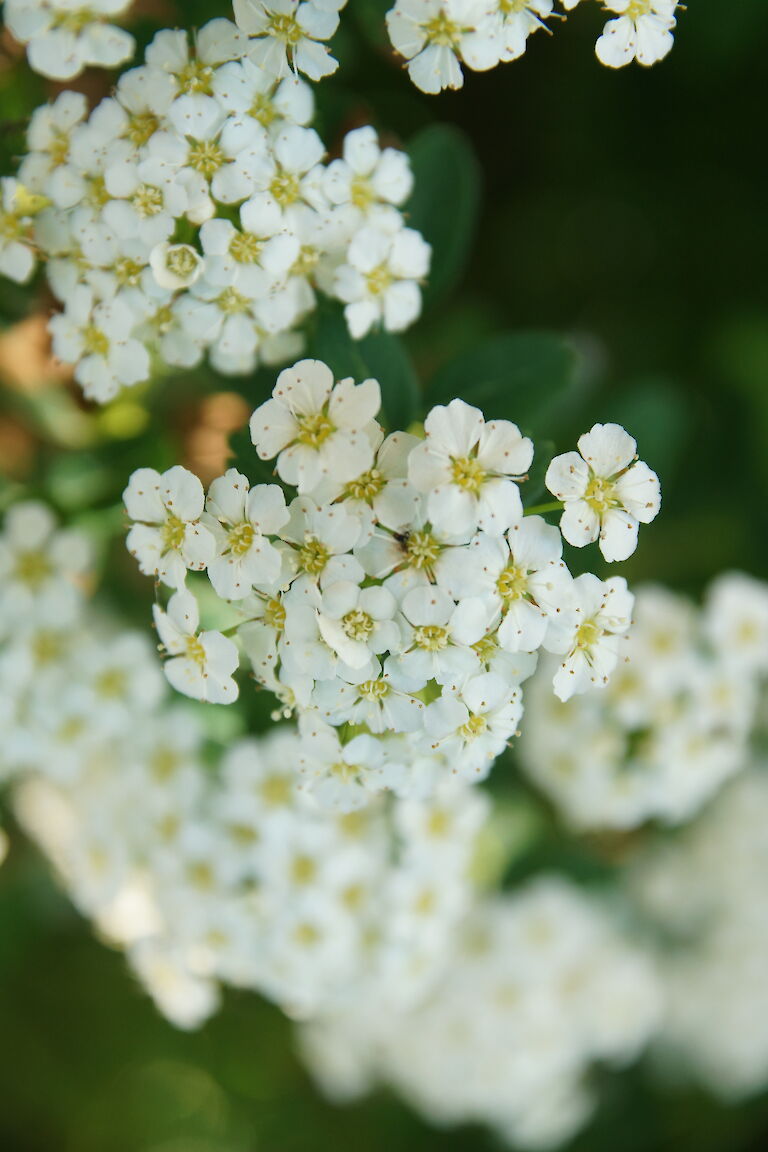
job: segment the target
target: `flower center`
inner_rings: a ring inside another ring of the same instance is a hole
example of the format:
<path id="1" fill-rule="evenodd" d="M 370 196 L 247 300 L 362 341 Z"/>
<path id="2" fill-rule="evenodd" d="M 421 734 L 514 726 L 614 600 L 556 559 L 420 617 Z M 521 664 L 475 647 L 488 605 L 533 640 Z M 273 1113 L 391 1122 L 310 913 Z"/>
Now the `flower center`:
<path id="1" fill-rule="evenodd" d="M 254 97 L 254 101 L 249 110 L 249 115 L 260 123 L 265 127 L 269 127 L 276 118 L 277 114 L 271 97 L 263 93 L 259 93 Z"/>
<path id="2" fill-rule="evenodd" d="M 451 20 L 445 12 L 441 12 L 423 25 L 424 32 L 429 41 L 442 46 L 453 47 L 457 45 L 461 38 L 461 28 L 455 21 Z"/>
<path id="3" fill-rule="evenodd" d="M 377 469 L 372 469 L 362 474 L 355 480 L 349 483 L 344 490 L 344 495 L 354 499 L 370 502 L 381 492 L 385 484 L 384 478 Z"/>
<path id="4" fill-rule="evenodd" d="M 299 198 L 300 188 L 299 178 L 293 173 L 283 170 L 279 170 L 272 179 L 269 188 L 270 193 L 281 207 L 286 207 L 294 203 Z"/>
<path id="5" fill-rule="evenodd" d="M 188 245 L 177 245 L 168 250 L 166 254 L 166 268 L 174 275 L 183 280 L 192 280 L 198 268 L 200 259 L 196 251 Z"/>
<path id="6" fill-rule="evenodd" d="M 305 541 L 299 552 L 299 561 L 302 568 L 310 575 L 319 575 L 327 564 L 330 554 L 326 546 L 320 541 L 311 537 Z"/>
<path id="7" fill-rule="evenodd" d="M 32 646 L 34 661 L 38 667 L 58 662 L 62 659 L 66 652 L 66 644 L 63 635 L 52 630 L 42 630 L 35 635 Z"/>
<path id="8" fill-rule="evenodd" d="M 507 604 L 524 597 L 527 590 L 527 574 L 526 570 L 510 563 L 499 576 L 496 585 L 500 598 Z"/>
<path id="9" fill-rule="evenodd" d="M 129 139 L 135 146 L 140 147 L 147 143 L 157 130 L 159 126 L 158 118 L 153 114 L 149 112 L 131 116 L 127 134 Z"/>
<path id="10" fill-rule="evenodd" d="M 390 686 L 386 681 L 380 679 L 365 681 L 358 685 L 358 692 L 361 698 L 369 702 L 377 703 L 384 699 L 389 694 Z"/>
<path id="11" fill-rule="evenodd" d="M 626 10 L 625 15 L 630 19 L 635 21 L 651 12 L 651 0 L 631 0 Z"/>
<path id="12" fill-rule="evenodd" d="M 405 542 L 405 549 L 409 564 L 417 569 L 429 571 L 439 556 L 440 552 L 440 546 L 429 530 L 423 529 L 409 534 Z"/>
<path id="13" fill-rule="evenodd" d="M 121 669 L 108 669 L 101 674 L 96 680 L 94 686 L 97 694 L 105 699 L 118 699 L 124 695 L 127 686 L 126 681 L 126 673 Z"/>
<path id="14" fill-rule="evenodd" d="M 98 328 L 94 325 L 90 325 L 83 331 L 83 342 L 86 353 L 102 357 L 106 357 L 109 351 L 110 344 L 106 335 Z"/>
<path id="15" fill-rule="evenodd" d="M 329 770 L 330 774 L 346 782 L 350 782 L 356 780 L 360 771 L 359 765 L 351 765 L 341 760 L 330 765 Z"/>
<path id="16" fill-rule="evenodd" d="M 222 166 L 225 162 L 226 158 L 222 149 L 215 141 L 192 141 L 188 154 L 188 166 L 200 173 L 210 179 Z"/>
<path id="17" fill-rule="evenodd" d="M 374 202 L 376 198 L 375 192 L 372 183 L 368 177 L 359 175 L 354 177 L 351 183 L 350 194 L 352 204 L 362 211 L 366 211 Z"/>
<path id="18" fill-rule="evenodd" d="M 460 727 L 459 734 L 465 741 L 469 741 L 473 740 L 484 733 L 487 729 L 487 721 L 484 715 L 471 713 L 466 723 Z"/>
<path id="19" fill-rule="evenodd" d="M 297 45 L 304 35 L 303 29 L 293 15 L 272 13 L 269 19 L 267 34 L 281 40 L 289 46 L 293 47 Z"/>
<path id="20" fill-rule="evenodd" d="M 0 235 L 4 238 L 10 240 L 18 239 L 25 231 L 25 226 L 20 218 L 12 212 L 8 212 L 0 215 Z"/>
<path id="21" fill-rule="evenodd" d="M 300 431 L 297 440 L 301 443 L 316 448 L 323 444 L 334 431 L 335 427 L 324 411 L 296 416 Z"/>
<path id="22" fill-rule="evenodd" d="M 48 577 L 52 575 L 53 570 L 47 555 L 41 551 L 28 551 L 19 554 L 14 567 L 14 575 L 16 580 L 32 589 L 38 589 Z"/>
<path id="23" fill-rule="evenodd" d="M 264 779 L 259 790 L 261 798 L 271 807 L 284 807 L 291 801 L 291 784 L 289 778 L 282 774 L 275 773 Z"/>
<path id="24" fill-rule="evenodd" d="M 213 69 L 196 59 L 188 62 L 176 75 L 181 93 L 203 93 L 208 95 L 212 94 L 212 87 Z"/>
<path id="25" fill-rule="evenodd" d="M 133 195 L 132 202 L 138 214 L 144 218 L 155 216 L 163 210 L 164 203 L 162 191 L 155 187 L 142 184 Z"/>
<path id="26" fill-rule="evenodd" d="M 117 260 L 114 266 L 116 279 L 120 285 L 127 286 L 136 286 L 140 281 L 143 270 L 145 266 L 137 262 L 126 257 Z"/>
<path id="27" fill-rule="evenodd" d="M 160 747 L 155 753 L 150 760 L 150 770 L 155 779 L 161 782 L 169 781 L 180 767 L 180 759 L 177 753 L 173 749 Z"/>
<path id="28" fill-rule="evenodd" d="M 592 620 L 588 620 L 581 624 L 577 630 L 575 640 L 576 648 L 582 650 L 588 649 L 595 644 L 602 634 L 602 629 Z"/>
<path id="29" fill-rule="evenodd" d="M 614 483 L 609 479 L 592 474 L 584 494 L 584 500 L 599 516 L 618 504 L 614 494 Z"/>
<path id="30" fill-rule="evenodd" d="M 319 251 L 316 247 L 309 245 L 303 245 L 297 258 L 291 270 L 291 275 L 302 277 L 310 277 L 319 261 L 320 257 Z"/>
<path id="31" fill-rule="evenodd" d="M 88 6 L 68 11 L 54 11 L 52 18 L 52 27 L 68 31 L 76 35 L 84 30 L 88 25 L 97 21 L 99 17 Z"/>
<path id="32" fill-rule="evenodd" d="M 241 557 L 247 554 L 253 543 L 256 534 L 254 527 L 249 523 L 245 522 L 236 526 L 229 532 L 227 542 L 230 553 L 234 556 Z"/>
<path id="33" fill-rule="evenodd" d="M 435 625 L 423 625 L 415 628 L 414 633 L 414 640 L 416 645 L 420 648 L 434 652 L 443 650 L 447 647 L 449 640 L 448 630 L 443 627 Z"/>
<path id="34" fill-rule="evenodd" d="M 63 131 L 56 130 L 50 143 L 47 150 L 53 167 L 61 167 L 69 157 L 70 139 L 69 134 Z"/>
<path id="35" fill-rule="evenodd" d="M 233 288 L 229 287 L 224 290 L 217 298 L 216 302 L 221 311 L 227 315 L 235 315 L 242 314 L 250 310 L 251 305 L 251 301 Z"/>
<path id="36" fill-rule="evenodd" d="M 263 617 L 265 624 L 273 628 L 277 631 L 282 631 L 285 625 L 286 615 L 286 611 L 281 601 L 276 598 L 272 598 L 266 603 Z"/>
<path id="37" fill-rule="evenodd" d="M 345 634 L 353 640 L 365 642 L 369 639 L 374 630 L 375 622 L 367 613 L 359 609 L 354 609 L 343 617 L 341 623 Z"/>
<path id="38" fill-rule="evenodd" d="M 459 487 L 473 494 L 478 494 L 487 477 L 486 472 L 475 457 L 457 457 L 452 459 L 452 465 L 451 470 L 453 483 Z"/>
<path id="39" fill-rule="evenodd" d="M 314 858 L 307 855 L 300 854 L 294 857 L 291 867 L 291 872 L 292 880 L 297 884 L 302 885 L 310 883 L 314 880 L 317 874 L 317 865 Z"/>
<path id="40" fill-rule="evenodd" d="M 252 233 L 243 232 L 235 234 L 230 245 L 230 254 L 236 262 L 243 264 L 253 264 L 259 259 L 263 245 L 261 239 Z"/>
<path id="41" fill-rule="evenodd" d="M 204 666 L 206 660 L 206 656 L 204 648 L 197 636 L 190 636 L 186 642 L 186 654 L 187 658 L 200 666 Z"/>
<path id="42" fill-rule="evenodd" d="M 185 532 L 185 523 L 173 514 L 170 514 L 167 519 L 161 530 L 161 534 L 164 546 L 164 551 L 179 551 L 184 542 Z"/>
<path id="43" fill-rule="evenodd" d="M 393 277 L 387 265 L 381 264 L 370 272 L 366 274 L 366 278 L 368 289 L 371 295 L 377 296 L 382 294 L 388 290 L 393 281 Z"/>

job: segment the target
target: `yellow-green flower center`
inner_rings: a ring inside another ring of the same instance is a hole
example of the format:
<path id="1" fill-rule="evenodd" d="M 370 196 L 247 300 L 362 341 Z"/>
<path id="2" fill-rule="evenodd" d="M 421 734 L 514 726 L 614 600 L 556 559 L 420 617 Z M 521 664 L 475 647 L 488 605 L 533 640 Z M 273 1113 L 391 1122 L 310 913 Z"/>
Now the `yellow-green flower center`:
<path id="1" fill-rule="evenodd" d="M 165 551 L 176 551 L 180 550 L 184 542 L 186 526 L 184 522 L 171 513 L 161 529 L 161 534 Z"/>
<path id="2" fill-rule="evenodd" d="M 451 468 L 452 481 L 459 487 L 473 494 L 477 494 L 481 489 L 483 484 L 487 478 L 487 474 L 475 457 L 453 457 Z"/>
<path id="3" fill-rule="evenodd" d="M 443 11 L 422 25 L 428 41 L 442 46 L 455 47 L 461 39 L 461 27 Z"/>
<path id="4" fill-rule="evenodd" d="M 496 585 L 498 593 L 503 602 L 508 604 L 525 596 L 527 589 L 527 574 L 526 570 L 514 564 L 509 564 L 498 577 Z"/>
<path id="5" fill-rule="evenodd" d="M 202 667 L 205 663 L 206 657 L 205 651 L 203 646 L 199 639 L 195 636 L 190 636 L 186 642 L 186 654 L 187 658 Z"/>
<path id="6" fill-rule="evenodd" d="M 602 630 L 598 624 L 593 620 L 587 620 L 579 626 L 576 633 L 575 642 L 577 648 L 581 650 L 587 649 L 593 646 L 602 634 Z"/>
<path id="7" fill-rule="evenodd" d="M 214 141 L 192 141 L 188 154 L 188 166 L 209 179 L 222 167 L 226 160 L 225 151 Z"/>
<path id="8" fill-rule="evenodd" d="M 220 310 L 227 315 L 237 315 L 247 313 L 251 306 L 251 301 L 232 287 L 228 287 L 217 297 L 216 302 Z"/>
<path id="9" fill-rule="evenodd" d="M 350 498 L 370 502 L 381 492 L 385 485 L 385 479 L 379 471 L 374 468 L 362 474 L 355 480 L 345 486 L 344 494 Z"/>
<path id="10" fill-rule="evenodd" d="M 83 338 L 84 350 L 88 354 L 104 357 L 108 354 L 110 345 L 107 336 L 98 328 L 94 325 L 90 325 L 83 331 Z"/>
<path id="11" fill-rule="evenodd" d="M 349 638 L 356 641 L 367 642 L 374 630 L 375 622 L 369 615 L 360 609 L 354 609 L 345 615 L 341 621 L 342 628 Z"/>
<path id="12" fill-rule="evenodd" d="M 446 628 L 436 625 L 424 625 L 414 628 L 414 642 L 420 648 L 434 652 L 443 650 L 447 647 L 449 640 L 449 635 Z"/>
<path id="13" fill-rule="evenodd" d="M 352 204 L 362 211 L 366 211 L 374 202 L 376 198 L 375 191 L 369 177 L 358 175 L 351 180 L 350 195 Z"/>
<path id="14" fill-rule="evenodd" d="M 140 147 L 147 143 L 159 128 L 158 118 L 153 114 L 148 112 L 131 116 L 129 122 L 127 134 L 128 138 L 136 147 Z"/>
<path id="15" fill-rule="evenodd" d="M 598 515 L 602 515 L 612 507 L 618 506 L 619 502 L 615 496 L 615 485 L 613 481 L 607 478 L 591 474 L 583 499 Z"/>
<path id="16" fill-rule="evenodd" d="M 268 25 L 268 35 L 281 40 L 289 46 L 294 47 L 298 44 L 305 34 L 301 26 L 292 14 L 271 14 Z"/>
<path id="17" fill-rule="evenodd" d="M 335 427 L 328 416 L 324 411 L 300 415 L 296 417 L 299 427 L 298 442 L 311 447 L 316 448 L 323 444 L 334 431 Z"/>
<path id="18" fill-rule="evenodd" d="M 423 529 L 409 533 L 405 542 L 405 550 L 409 565 L 417 569 L 429 572 L 440 555 L 440 545 L 428 529 Z"/>
<path id="19" fill-rule="evenodd" d="M 370 272 L 366 274 L 366 279 L 368 290 L 371 295 L 377 296 L 386 292 L 393 282 L 393 277 L 389 268 L 386 264 L 382 263 Z"/>
<path id="20" fill-rule="evenodd" d="M 199 264 L 199 258 L 197 253 L 190 245 L 179 245 L 168 249 L 166 256 L 166 268 L 174 275 L 182 280 L 189 280 L 194 276 Z"/>
<path id="21" fill-rule="evenodd" d="M 265 94 L 261 93 L 255 96 L 253 103 L 249 110 L 249 115 L 260 123 L 265 127 L 269 127 L 276 118 L 277 114 L 271 97 Z"/>
<path id="22" fill-rule="evenodd" d="M 265 624 L 273 628 L 278 631 L 282 631 L 285 625 L 286 615 L 286 611 L 281 601 L 276 598 L 271 598 L 265 605 L 263 617 Z"/>
<path id="23" fill-rule="evenodd" d="M 487 729 L 487 721 L 484 715 L 471 713 L 466 723 L 459 728 L 459 733 L 465 741 L 470 741 L 483 734 Z"/>
<path id="24" fill-rule="evenodd" d="M 125 694 L 127 684 L 126 673 L 121 669 L 107 669 L 96 678 L 94 685 L 96 693 L 104 699 L 118 699 Z"/>
<path id="25" fill-rule="evenodd" d="M 299 561 L 302 569 L 311 575 L 319 575 L 325 567 L 330 556 L 329 550 L 322 542 L 309 536 L 299 551 Z"/>
<path id="26" fill-rule="evenodd" d="M 19 553 L 14 566 L 14 578 L 31 589 L 38 589 L 53 573 L 53 569 L 47 554 L 41 551 L 33 550 Z"/>
<path id="27" fill-rule="evenodd" d="M 256 534 L 254 528 L 250 523 L 244 522 L 231 529 L 228 535 L 227 542 L 229 552 L 236 557 L 241 557 L 247 554 L 253 543 Z"/>
<path id="28" fill-rule="evenodd" d="M 232 239 L 229 250 L 232 257 L 236 262 L 243 264 L 252 264 L 258 261 L 263 247 L 263 242 L 258 236 L 248 232 L 238 232 Z"/>
<path id="29" fill-rule="evenodd" d="M 384 699 L 389 694 L 390 686 L 386 681 L 380 679 L 365 681 L 358 685 L 358 692 L 361 698 L 369 702 L 377 703 Z"/>
<path id="30" fill-rule="evenodd" d="M 155 216 L 163 210 L 164 204 L 163 195 L 159 188 L 147 185 L 141 185 L 133 195 L 132 202 L 138 214 L 143 218 Z"/>
<path id="31" fill-rule="evenodd" d="M 195 59 L 188 62 L 177 75 L 179 86 L 181 93 L 202 93 L 210 96 L 212 90 L 213 69 L 199 60 Z"/>
<path id="32" fill-rule="evenodd" d="M 271 194 L 281 207 L 286 207 L 296 202 L 299 198 L 300 188 L 299 178 L 293 173 L 283 170 L 278 170 L 270 183 L 269 190 Z"/>

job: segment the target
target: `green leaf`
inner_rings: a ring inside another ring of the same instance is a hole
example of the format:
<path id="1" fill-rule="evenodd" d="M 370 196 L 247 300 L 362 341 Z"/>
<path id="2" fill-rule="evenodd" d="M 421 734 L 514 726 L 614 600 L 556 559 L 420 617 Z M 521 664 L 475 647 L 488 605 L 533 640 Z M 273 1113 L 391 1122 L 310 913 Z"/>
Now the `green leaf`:
<path id="1" fill-rule="evenodd" d="M 546 471 L 556 451 L 556 444 L 550 440 L 537 440 L 535 444 L 534 459 L 528 474 L 528 479 L 522 487 L 522 493 L 525 506 L 529 507 L 553 499 L 546 489 L 545 480 Z"/>
<path id="2" fill-rule="evenodd" d="M 481 408 L 487 419 L 509 419 L 534 436 L 541 433 L 551 435 L 567 413 L 568 393 L 575 393 L 579 379 L 579 358 L 573 345 L 560 336 L 544 332 L 512 332 L 495 337 L 464 353 L 438 370 L 426 388 L 427 405 L 447 403 L 457 397 Z"/>
<path id="3" fill-rule="evenodd" d="M 456 127 L 436 124 L 419 133 L 412 141 L 409 148 L 414 177 L 414 190 L 405 209 L 408 224 L 421 232 L 432 247 L 432 262 L 424 293 L 425 307 L 432 306 L 446 295 L 460 278 L 473 245 L 480 204 L 481 183 L 479 166 L 469 138 Z"/>
<path id="4" fill-rule="evenodd" d="M 639 456 L 663 477 L 673 472 L 685 448 L 690 421 L 684 398 L 669 382 L 659 379 L 646 379 L 638 382 L 606 409 L 602 418 L 606 421 L 614 421 L 621 424 L 637 440 Z"/>
<path id="5" fill-rule="evenodd" d="M 383 330 L 374 331 L 359 341 L 353 340 L 348 331 L 342 308 L 338 305 L 326 302 L 318 308 L 315 331 L 309 342 L 307 355 L 322 360 L 330 366 L 337 379 L 350 376 L 358 382 L 371 377 L 377 379 L 381 388 L 384 423 L 390 431 L 405 429 L 419 414 L 419 389 L 415 371 L 405 346 L 400 338 Z"/>

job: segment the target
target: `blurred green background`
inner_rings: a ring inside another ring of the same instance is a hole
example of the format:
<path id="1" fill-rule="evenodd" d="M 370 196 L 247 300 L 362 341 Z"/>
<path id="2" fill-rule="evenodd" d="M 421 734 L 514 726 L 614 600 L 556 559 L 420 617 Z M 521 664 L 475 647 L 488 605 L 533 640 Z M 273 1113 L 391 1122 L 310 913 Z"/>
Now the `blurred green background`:
<path id="1" fill-rule="evenodd" d="M 594 59 L 593 44 L 603 20 L 597 4 L 584 5 L 550 37 L 537 34 L 523 59 L 485 75 L 468 74 L 464 91 L 430 99 L 419 94 L 387 55 L 381 22 L 388 0 L 350 0 L 336 42 L 341 69 L 318 89 L 318 128 L 333 151 L 346 129 L 371 120 L 394 141 L 406 143 L 435 122 L 457 125 L 472 142 L 480 183 L 458 137 L 457 167 L 438 172 L 436 227 L 445 264 L 420 323 L 404 341 L 422 382 L 455 357 L 468 353 L 504 332 L 544 330 L 564 334 L 580 353 L 570 401 L 554 410 L 545 387 L 535 426 L 562 451 L 596 419 L 620 419 L 637 436 L 641 454 L 663 477 L 664 509 L 625 571 L 630 580 L 654 579 L 697 595 L 714 574 L 731 566 L 768 576 L 765 505 L 768 475 L 768 233 L 764 220 L 768 169 L 763 134 L 768 6 L 764 0 L 693 0 L 681 17 L 674 51 L 659 67 L 609 72 Z M 126 972 L 122 959 L 99 944 L 56 889 L 35 852 L 15 837 L 9 859 L 0 871 L 0 1045 L 3 1091 L 1 1152 L 290 1152 L 301 1149 L 486 1149 L 495 1145 L 484 1131 L 430 1132 L 398 1103 L 384 1096 L 342 1112 L 317 1097 L 293 1054 L 291 1027 L 280 1014 L 251 995 L 229 994 L 220 1015 L 197 1035 L 179 1034 L 160 1018 Z M 108 526 L 129 471 L 140 463 L 163 467 L 189 452 L 189 432 L 211 390 L 241 393 L 249 407 L 263 398 L 269 379 L 223 380 L 204 370 L 160 384 L 145 401 L 153 419 L 127 433 L 83 416 L 76 401 L 16 388 L 0 392 L 6 499 L 22 488 L 44 491 L 67 513 L 83 518 L 100 509 Z M 662 1097 L 643 1069 L 620 1079 L 606 1078 L 603 1110 L 574 1146 L 585 1152 L 746 1152 L 768 1146 L 768 1099 L 730 1110 L 686 1090 Z M 25 117 L 51 92 L 6 45 L 0 64 L 0 156 L 5 174 L 22 148 Z M 123 560 L 122 539 L 111 532 L 109 591 L 123 613 L 145 623 L 148 593 Z M 228 11 L 222 0 L 193 0 L 178 7 L 146 4 L 136 30 L 145 41 L 158 25 L 197 24 Z M 0 311 L 5 328 L 48 305 L 40 283 L 30 289 L 0 288 Z M 478 201 L 476 235 L 462 272 L 461 228 Z M 485 414 L 514 416 L 515 392 L 510 383 L 509 409 Z M 15 436 L 26 448 L 19 458 L 7 449 Z"/>

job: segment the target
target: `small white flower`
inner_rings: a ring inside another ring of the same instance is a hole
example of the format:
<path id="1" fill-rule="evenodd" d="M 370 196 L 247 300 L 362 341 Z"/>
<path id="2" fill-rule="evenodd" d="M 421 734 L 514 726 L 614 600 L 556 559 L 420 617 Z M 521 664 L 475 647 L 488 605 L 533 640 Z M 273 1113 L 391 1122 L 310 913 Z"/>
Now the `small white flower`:
<path id="1" fill-rule="evenodd" d="M 75 377 L 88 398 L 103 403 L 113 398 L 123 386 L 129 386 L 147 379 L 150 374 L 150 360 L 146 347 L 133 335 L 137 325 L 137 318 L 131 309 L 118 298 L 96 302 L 92 290 L 80 283 L 67 300 L 64 312 L 53 317 L 49 324 L 53 339 L 53 353 L 67 363 L 76 364 Z"/>
<path id="2" fill-rule="evenodd" d="M 23 204 L 29 197 L 24 188 L 17 180 L 3 177 L 0 181 L 1 206 L 0 211 L 0 274 L 18 283 L 25 283 L 30 279 L 34 271 L 36 263 L 35 251 L 32 242 L 32 221 Z"/>
<path id="3" fill-rule="evenodd" d="M 517 426 L 507 420 L 485 421 L 482 412 L 456 398 L 447 406 L 438 406 L 432 409 L 425 421 L 426 440 L 412 451 L 409 460 L 409 479 L 418 490 L 428 495 L 429 516 L 433 523 L 444 531 L 449 529 L 457 534 L 474 531 L 478 528 L 493 534 L 501 534 L 523 513 L 518 484 L 530 466 L 533 456 L 533 442 L 522 436 Z"/>
<path id="4" fill-rule="evenodd" d="M 522 703 L 519 689 L 507 685 L 501 677 L 491 673 L 482 673 L 467 680 L 462 687 L 444 692 L 441 698 L 430 705 L 425 715 L 424 726 L 434 748 L 440 749 L 453 769 L 462 774 L 484 776 L 494 760 L 503 750 L 509 740 L 515 733 L 522 714 Z"/>
<path id="5" fill-rule="evenodd" d="M 208 575 L 217 594 L 227 600 L 240 600 L 250 593 L 254 585 L 272 586 L 279 578 L 282 565 L 282 556 L 267 537 L 278 532 L 289 520 L 283 490 L 276 485 L 260 485 L 250 488 L 248 479 L 235 469 L 231 469 L 212 482 L 208 493 L 204 522 L 211 530 L 216 541 L 216 555 L 207 562 Z"/>
<path id="6" fill-rule="evenodd" d="M 622 67 L 635 59 L 641 64 L 647 66 L 654 64 L 666 56 L 673 45 L 672 31 L 676 24 L 675 11 L 678 5 L 676 0 L 605 0 L 605 8 L 619 14 L 617 18 L 608 21 L 596 44 L 596 54 L 601 63 L 612 68 Z"/>
<path id="7" fill-rule="evenodd" d="M 753 676 L 768 673 L 768 589 L 764 583 L 739 573 L 728 573 L 719 577 L 712 586 L 707 597 L 705 616 L 705 631 L 726 666 Z"/>
<path id="8" fill-rule="evenodd" d="M 636 549 L 639 524 L 652 522 L 660 510 L 661 497 L 658 477 L 643 461 L 637 461 L 636 442 L 621 426 L 614 424 L 597 424 L 580 438 L 578 444 L 580 454 L 573 452 L 554 457 L 546 473 L 546 486 L 565 505 L 560 524 L 562 535 L 574 547 L 583 547 L 599 538 L 600 550 L 607 561 L 626 560 Z"/>
<path id="9" fill-rule="evenodd" d="M 384 207 L 396 208 L 403 205 L 412 191 L 413 179 L 408 154 L 392 148 L 381 149 L 376 131 L 369 125 L 347 133 L 343 146 L 343 158 L 334 160 L 327 166 L 324 176 L 324 188 L 329 201 L 344 211 L 350 232 L 367 218 Z"/>
<path id="10" fill-rule="evenodd" d="M 289 507 L 290 518 L 280 533 L 282 540 L 292 545 L 292 566 L 306 584 L 320 585 L 323 589 L 338 581 L 362 582 L 364 575 L 362 564 L 350 553 L 360 538 L 361 522 L 342 505 L 318 506 L 308 497 L 297 497 Z"/>
<path id="11" fill-rule="evenodd" d="M 350 333 L 356 339 L 363 338 L 376 324 L 382 324 L 387 331 L 399 332 L 411 325 L 421 313 L 421 292 L 420 283 L 429 271 L 431 248 L 418 231 L 404 227 L 391 228 L 364 226 L 355 234 L 349 245 L 345 262 L 337 269 L 334 282 L 334 293 L 346 306 L 344 311 Z"/>
<path id="12" fill-rule="evenodd" d="M 552 650 L 565 653 L 565 658 L 553 679 L 554 691 L 560 700 L 565 701 L 575 694 L 586 691 L 592 685 L 604 687 L 618 662 L 621 642 L 630 627 L 634 601 L 624 578 L 613 577 L 603 583 L 593 574 L 585 573 L 573 581 L 575 620 L 568 634 L 564 634 L 560 643 L 551 645 Z"/>
<path id="13" fill-rule="evenodd" d="M 73 79 L 87 66 L 115 68 L 131 57 L 135 48 L 134 38 L 123 30 L 111 24 L 110 20 L 123 14 L 131 0 L 88 0 L 87 4 L 78 0 L 4 0 L 4 20 L 15 38 L 26 45 L 30 67 L 35 71 L 54 80 L 65 81 Z"/>
<path id="14" fill-rule="evenodd" d="M 525 51 L 529 35 L 541 28 L 547 28 L 544 19 L 552 14 L 554 0 L 495 0 L 495 8 L 501 23 L 501 36 L 503 44 L 502 63 L 519 58 Z"/>
<path id="15" fill-rule="evenodd" d="M 159 287 L 174 291 L 189 287 L 197 281 L 203 272 L 204 262 L 199 253 L 189 244 L 170 244 L 165 242 L 155 246 L 150 255 L 150 265 L 156 281 Z"/>
<path id="16" fill-rule="evenodd" d="M 408 72 L 414 84 L 424 92 L 434 94 L 447 87 L 460 88 L 464 82 L 459 60 L 474 70 L 483 71 L 498 65 L 503 45 L 490 0 L 397 0 L 394 6 L 387 14 L 386 20 L 390 39 L 396 51 L 408 61 Z"/>
<path id="17" fill-rule="evenodd" d="M 318 615 L 318 626 L 324 640 L 349 667 L 359 669 L 368 665 L 372 653 L 378 655 L 399 649 L 401 638 L 400 629 L 394 617 L 397 609 L 397 602 L 391 592 L 382 587 L 361 588 L 350 581 L 338 581 L 329 585 L 323 593 Z"/>
<path id="18" fill-rule="evenodd" d="M 181 466 L 175 466 L 161 474 L 150 468 L 137 469 L 132 475 L 123 497 L 128 516 L 136 522 L 128 533 L 126 544 L 144 574 L 153 575 L 173 589 L 184 586 L 187 569 L 201 571 L 215 554 L 215 540 L 210 531 L 199 523 L 203 510 L 205 495 L 199 479 Z"/>
<path id="19" fill-rule="evenodd" d="M 471 646 L 484 636 L 487 619 L 487 608 L 480 599 L 464 599 L 457 605 L 452 597 L 437 586 L 420 586 L 406 592 L 402 601 L 402 611 L 406 624 L 404 631 L 402 654 L 388 664 L 389 674 L 397 681 L 402 678 L 404 685 L 410 680 L 418 691 L 432 679 L 441 684 L 462 681 L 468 676 L 480 671 L 478 656 Z"/>
<path id="20" fill-rule="evenodd" d="M 338 725 L 347 722 L 366 725 L 372 733 L 379 734 L 389 731 L 401 733 L 420 731 L 423 725 L 424 704 L 407 691 L 401 690 L 389 676 L 385 665 L 384 674 L 377 674 L 356 682 L 345 681 L 338 677 L 334 680 L 318 683 L 313 696 L 313 701 L 322 716 L 331 724 Z"/>
<path id="21" fill-rule="evenodd" d="M 311 80 L 316 81 L 334 72 L 339 65 L 323 42 L 334 36 L 339 22 L 339 11 L 346 5 L 346 0 L 234 0 L 234 15 L 239 28 L 250 38 L 249 53 L 251 60 L 268 74 L 279 78 L 289 74 L 291 70 L 304 73 Z"/>
<path id="22" fill-rule="evenodd" d="M 337 729 L 318 721 L 312 716 L 311 722 L 302 726 L 298 760 L 299 770 L 305 777 L 303 788 L 312 794 L 322 806 L 344 812 L 354 811 L 370 803 L 372 794 L 382 790 L 382 768 L 384 753 L 382 742 L 369 735 L 361 734 L 342 746 Z"/>
<path id="23" fill-rule="evenodd" d="M 168 657 L 164 664 L 164 672 L 170 684 L 178 691 L 187 696 L 212 703 L 232 703 L 238 697 L 238 687 L 232 676 L 239 664 L 237 646 L 218 631 L 199 631 L 199 610 L 195 598 L 188 591 L 179 591 L 171 597 L 166 611 L 161 610 L 157 605 L 153 606 L 153 613 L 159 637 Z"/>
<path id="24" fill-rule="evenodd" d="M 310 494 L 326 475 L 342 481 L 350 481 L 370 467 L 373 461 L 370 432 L 377 427 L 374 419 L 380 408 L 380 389 L 376 380 L 368 380 L 356 386 L 351 378 L 335 384 L 332 370 L 319 360 L 303 360 L 279 374 L 272 398 L 255 410 L 250 421 L 251 438 L 261 459 L 268 460 L 277 456 L 277 472 L 285 482 L 296 486 L 300 494 Z"/>

